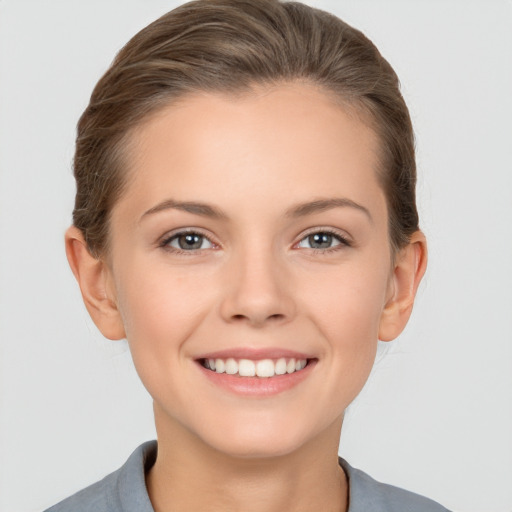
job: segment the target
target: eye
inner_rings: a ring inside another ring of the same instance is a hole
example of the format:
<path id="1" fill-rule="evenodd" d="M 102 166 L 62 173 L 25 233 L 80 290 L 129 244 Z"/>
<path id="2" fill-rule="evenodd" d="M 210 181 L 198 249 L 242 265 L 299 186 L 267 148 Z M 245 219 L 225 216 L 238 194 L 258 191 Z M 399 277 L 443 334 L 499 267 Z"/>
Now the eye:
<path id="1" fill-rule="evenodd" d="M 213 247 L 212 242 L 202 234 L 194 232 L 180 232 L 163 241 L 162 246 L 167 247 L 181 251 L 192 251 L 196 250 L 209 249 Z"/>
<path id="2" fill-rule="evenodd" d="M 325 231 L 320 231 L 309 234 L 301 240 L 298 245 L 299 248 L 318 249 L 320 250 L 331 249 L 337 246 L 344 245 L 349 245 L 348 241 L 340 235 L 331 232 Z"/>

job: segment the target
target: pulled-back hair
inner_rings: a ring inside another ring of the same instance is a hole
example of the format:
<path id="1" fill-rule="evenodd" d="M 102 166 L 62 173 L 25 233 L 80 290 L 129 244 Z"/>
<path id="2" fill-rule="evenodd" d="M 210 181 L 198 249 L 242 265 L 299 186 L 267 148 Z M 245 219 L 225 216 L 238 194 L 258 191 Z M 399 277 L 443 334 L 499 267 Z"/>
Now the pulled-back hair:
<path id="1" fill-rule="evenodd" d="M 93 91 L 89 104 L 79 120 L 74 165 L 77 188 L 73 222 L 82 232 L 91 253 L 99 257 L 108 247 L 109 216 L 127 183 L 126 144 L 132 131 L 151 115 L 179 97 L 191 92 L 217 92 L 238 93 L 250 90 L 252 86 L 297 81 L 312 83 L 359 111 L 376 132 L 380 141 L 378 177 L 387 199 L 391 247 L 396 250 L 407 244 L 412 233 L 419 228 L 415 197 L 416 172 L 413 131 L 407 107 L 400 92 L 398 78 L 391 67 L 367 37 L 335 16 L 297 2 L 281 2 L 277 0 L 197 0 L 185 4 L 166 14 L 136 34 L 121 50 Z"/>

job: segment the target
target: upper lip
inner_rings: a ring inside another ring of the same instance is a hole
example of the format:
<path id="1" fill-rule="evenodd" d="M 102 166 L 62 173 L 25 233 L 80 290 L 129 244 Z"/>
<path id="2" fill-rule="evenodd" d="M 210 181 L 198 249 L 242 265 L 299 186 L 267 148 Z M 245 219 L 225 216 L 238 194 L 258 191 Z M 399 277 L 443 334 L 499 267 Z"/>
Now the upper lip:
<path id="1" fill-rule="evenodd" d="M 287 349 L 279 348 L 259 348 L 237 347 L 235 348 L 226 349 L 205 353 L 200 355 L 195 359 L 229 359 L 227 358 L 240 359 L 258 360 L 269 359 L 277 359 L 284 358 L 289 359 L 293 358 L 298 359 L 312 359 L 314 356 L 305 353 Z"/>

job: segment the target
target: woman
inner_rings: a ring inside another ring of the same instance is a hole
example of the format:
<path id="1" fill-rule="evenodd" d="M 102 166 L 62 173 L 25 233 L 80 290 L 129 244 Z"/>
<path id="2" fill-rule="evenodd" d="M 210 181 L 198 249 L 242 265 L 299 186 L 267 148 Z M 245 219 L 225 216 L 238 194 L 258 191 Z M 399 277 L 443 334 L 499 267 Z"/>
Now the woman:
<path id="1" fill-rule="evenodd" d="M 138 374 L 153 398 L 158 441 L 140 446 L 120 470 L 49 510 L 80 510 L 267 510 L 377 511 L 390 510 L 441 511 L 445 508 L 423 497 L 375 481 L 336 456 L 345 409 L 363 388 L 375 358 L 377 340 L 390 341 L 400 334 L 409 319 L 417 289 L 426 267 L 426 242 L 418 224 L 415 197 L 416 180 L 412 126 L 393 71 L 366 37 L 335 17 L 297 3 L 281 3 L 271 0 L 245 1 L 198 0 L 172 11 L 141 31 L 121 51 L 96 88 L 79 124 L 75 158 L 77 192 L 72 226 L 66 234 L 66 252 L 92 319 L 107 339 L 127 338 Z"/>

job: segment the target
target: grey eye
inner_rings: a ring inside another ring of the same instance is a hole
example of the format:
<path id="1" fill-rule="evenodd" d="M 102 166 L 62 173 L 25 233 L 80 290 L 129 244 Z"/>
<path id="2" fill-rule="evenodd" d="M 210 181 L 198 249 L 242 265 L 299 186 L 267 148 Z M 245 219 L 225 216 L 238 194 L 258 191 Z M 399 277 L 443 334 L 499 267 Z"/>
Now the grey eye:
<path id="1" fill-rule="evenodd" d="M 300 241 L 298 246 L 303 248 L 320 249 L 326 249 L 342 244 L 341 240 L 336 236 L 331 233 L 327 232 L 318 232 L 309 235 Z"/>
<path id="2" fill-rule="evenodd" d="M 212 243 L 205 237 L 197 233 L 182 233 L 172 237 L 168 243 L 169 246 L 178 249 L 187 251 L 194 250 L 207 249 L 212 247 Z"/>

